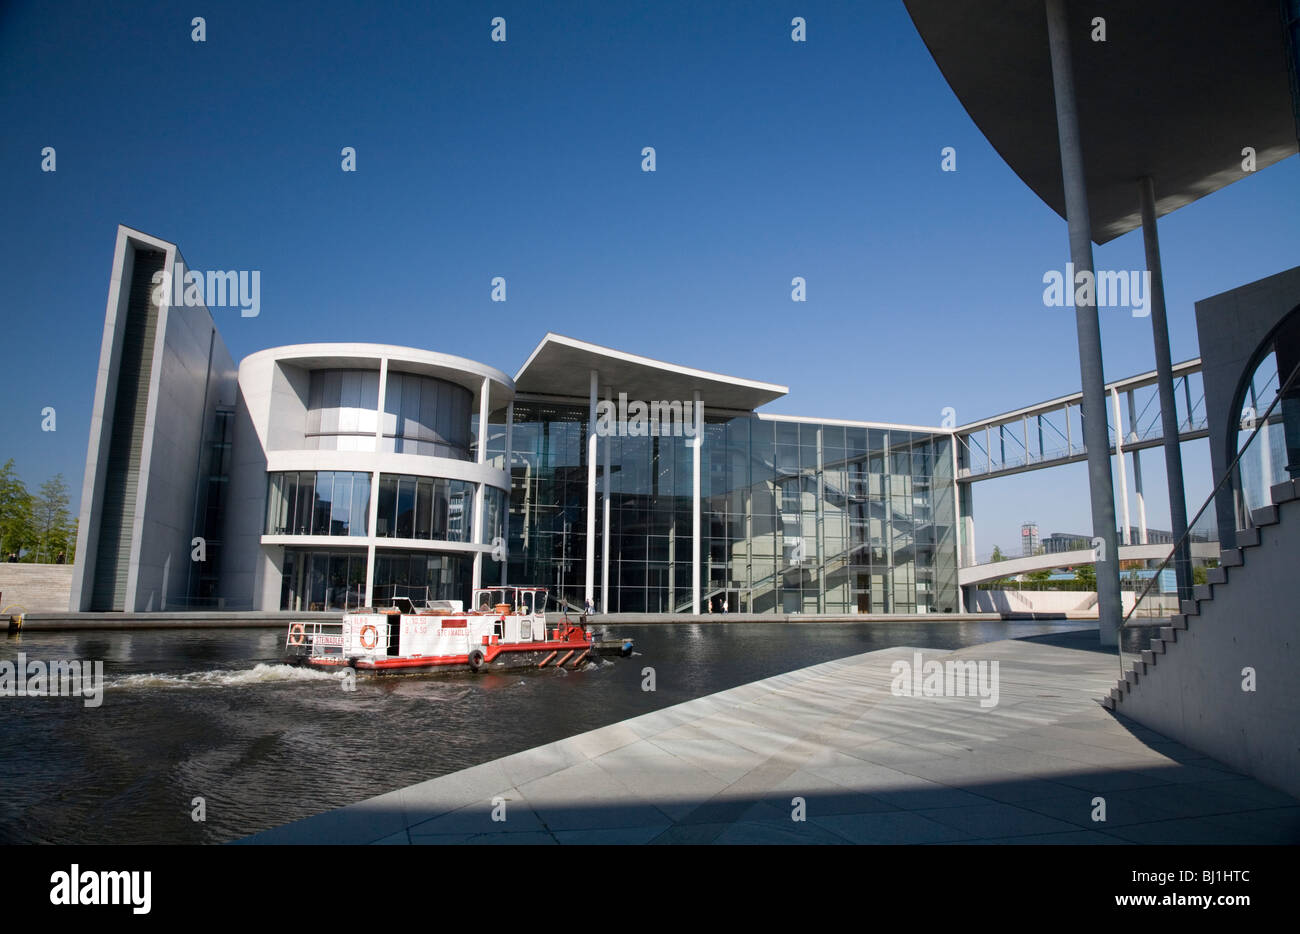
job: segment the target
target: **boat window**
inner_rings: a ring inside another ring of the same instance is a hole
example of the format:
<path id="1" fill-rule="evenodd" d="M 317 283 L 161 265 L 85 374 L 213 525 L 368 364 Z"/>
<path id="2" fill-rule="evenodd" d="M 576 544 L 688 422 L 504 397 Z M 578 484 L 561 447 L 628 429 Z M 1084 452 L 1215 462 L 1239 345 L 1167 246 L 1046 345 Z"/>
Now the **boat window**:
<path id="1" fill-rule="evenodd" d="M 482 589 L 474 592 L 473 610 L 492 612 L 496 605 L 507 602 L 505 589 Z"/>

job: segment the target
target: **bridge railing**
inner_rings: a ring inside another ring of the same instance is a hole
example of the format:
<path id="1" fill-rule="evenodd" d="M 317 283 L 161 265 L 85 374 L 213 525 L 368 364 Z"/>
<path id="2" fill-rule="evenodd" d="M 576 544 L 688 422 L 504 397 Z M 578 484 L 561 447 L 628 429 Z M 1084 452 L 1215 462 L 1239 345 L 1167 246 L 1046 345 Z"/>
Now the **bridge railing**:
<path id="1" fill-rule="evenodd" d="M 1042 465 L 1048 466 L 1087 456 L 1082 429 L 1082 394 L 1077 394 L 960 427 L 955 434 L 959 456 L 958 479 L 970 479 Z M 1106 405 L 1106 416 L 1111 447 L 1137 445 L 1148 447 L 1158 443 L 1164 435 L 1155 374 L 1146 374 L 1107 384 L 1107 394 L 1115 403 Z M 1175 397 L 1180 435 L 1196 435 L 1207 430 L 1203 385 L 1199 359 L 1176 365 L 1174 380 Z M 1121 397 L 1127 400 L 1127 415 L 1118 404 Z"/>

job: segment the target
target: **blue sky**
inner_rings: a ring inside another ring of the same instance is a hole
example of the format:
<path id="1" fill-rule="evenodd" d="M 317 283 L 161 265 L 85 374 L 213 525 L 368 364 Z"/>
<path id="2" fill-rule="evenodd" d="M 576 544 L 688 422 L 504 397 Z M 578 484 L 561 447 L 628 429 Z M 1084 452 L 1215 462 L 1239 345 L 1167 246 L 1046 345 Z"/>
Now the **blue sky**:
<path id="1" fill-rule="evenodd" d="M 0 149 L 0 190 L 9 220 L 0 232 L 0 305 L 4 328 L 6 404 L 0 412 L 0 459 L 12 458 L 31 487 L 58 471 L 80 490 L 116 224 L 123 223 L 178 243 L 191 268 L 261 270 L 262 312 L 256 319 L 218 308 L 218 327 L 236 360 L 260 348 L 310 340 L 377 340 L 461 354 L 513 373 L 547 330 L 666 360 L 791 386 L 769 412 L 937 425 L 949 405 L 962 423 L 1079 388 L 1073 311 L 1043 307 L 1041 275 L 1069 259 L 1065 226 L 1000 160 L 956 101 L 898 1 L 799 3 L 321 4 L 287 7 L 262 3 L 6 4 L 0 11 L 0 103 L 7 127 Z M 1193 302 L 1295 265 L 1300 237 L 1300 161 L 1294 157 L 1164 218 L 1161 228 L 1174 359 L 1197 355 Z M 1082 467 L 976 486 L 977 551 L 1014 547 L 1022 520 L 1036 518 L 1044 532 L 1090 527 Z M 1149 320 L 1103 309 L 1102 326 L 1108 379 L 1153 368 Z M 1143 268 L 1139 232 L 1095 250 L 1101 268 Z M 1145 456 L 1149 523 L 1167 522 L 1158 451 Z M 1209 492 L 1208 459 L 1188 445 L 1189 508 Z M 808 303 L 790 302 L 791 277 L 807 278 Z M 507 43 L 490 42 L 491 17 L 507 18 Z M 958 172 L 940 172 L 942 147 L 957 148 Z M 490 302 L 492 277 L 507 278 L 508 302 Z M 808 42 L 789 40 L 793 15 L 807 19 Z M 57 173 L 40 172 L 42 147 L 56 147 Z M 206 17 L 207 42 L 191 42 L 191 16 Z M 342 147 L 356 147 L 358 172 L 341 172 Z M 641 147 L 656 147 L 657 172 L 641 172 Z M 57 408 L 57 432 L 40 431 L 42 407 Z"/>

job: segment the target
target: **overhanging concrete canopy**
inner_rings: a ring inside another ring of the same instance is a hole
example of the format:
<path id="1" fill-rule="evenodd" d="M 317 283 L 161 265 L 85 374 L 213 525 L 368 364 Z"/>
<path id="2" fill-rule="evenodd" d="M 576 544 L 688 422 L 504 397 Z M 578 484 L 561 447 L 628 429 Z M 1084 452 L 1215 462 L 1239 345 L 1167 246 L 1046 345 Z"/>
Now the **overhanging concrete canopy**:
<path id="1" fill-rule="evenodd" d="M 605 386 L 634 400 L 672 400 L 689 401 L 695 391 L 699 391 L 704 408 L 750 411 L 788 393 L 788 387 L 734 377 L 676 365 L 608 348 L 548 332 L 515 376 L 516 390 L 521 393 L 589 398 L 590 372 L 596 370 L 603 395 Z"/>
<path id="2" fill-rule="evenodd" d="M 1094 242 L 1101 245 L 1141 225 L 1136 179 L 1149 175 L 1154 178 L 1157 216 L 1162 216 L 1244 177 L 1242 148 L 1253 147 L 1259 170 L 1297 153 L 1297 129 L 1290 94 L 1283 29 L 1277 0 L 1077 0 L 1069 6 L 1072 55 Z M 1057 215 L 1066 216 L 1044 0 L 903 0 L 911 18 L 948 83 L 981 132 L 1012 169 Z M 1091 40 L 1093 18 L 1105 19 L 1106 42 Z"/>

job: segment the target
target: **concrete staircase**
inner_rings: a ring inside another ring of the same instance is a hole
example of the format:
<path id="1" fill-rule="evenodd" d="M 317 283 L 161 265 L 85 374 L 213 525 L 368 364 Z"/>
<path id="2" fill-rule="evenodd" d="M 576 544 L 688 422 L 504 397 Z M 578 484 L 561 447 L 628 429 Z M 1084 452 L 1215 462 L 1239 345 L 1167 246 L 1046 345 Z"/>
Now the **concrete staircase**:
<path id="1" fill-rule="evenodd" d="M 1187 633 L 1214 601 L 1216 593 L 1228 585 L 1230 574 L 1240 573 L 1247 563 L 1250 550 L 1260 547 L 1260 528 L 1278 524 L 1282 507 L 1300 511 L 1300 481 L 1292 480 L 1270 487 L 1272 505 L 1253 510 L 1251 514 L 1252 528 L 1236 531 L 1236 547 L 1220 551 L 1219 567 L 1207 570 L 1207 583 L 1194 586 L 1193 599 L 1180 601 L 1180 613 L 1169 618 L 1169 625 L 1161 628 L 1159 637 L 1151 640 L 1149 649 L 1141 650 L 1140 656 L 1132 661 L 1122 677 L 1101 702 L 1108 709 L 1122 713 L 1124 700 L 1131 696 L 1143 678 L 1152 678 L 1162 659 L 1167 666 L 1174 658 L 1180 633 Z M 1292 521 L 1300 520 L 1299 514 Z"/>

